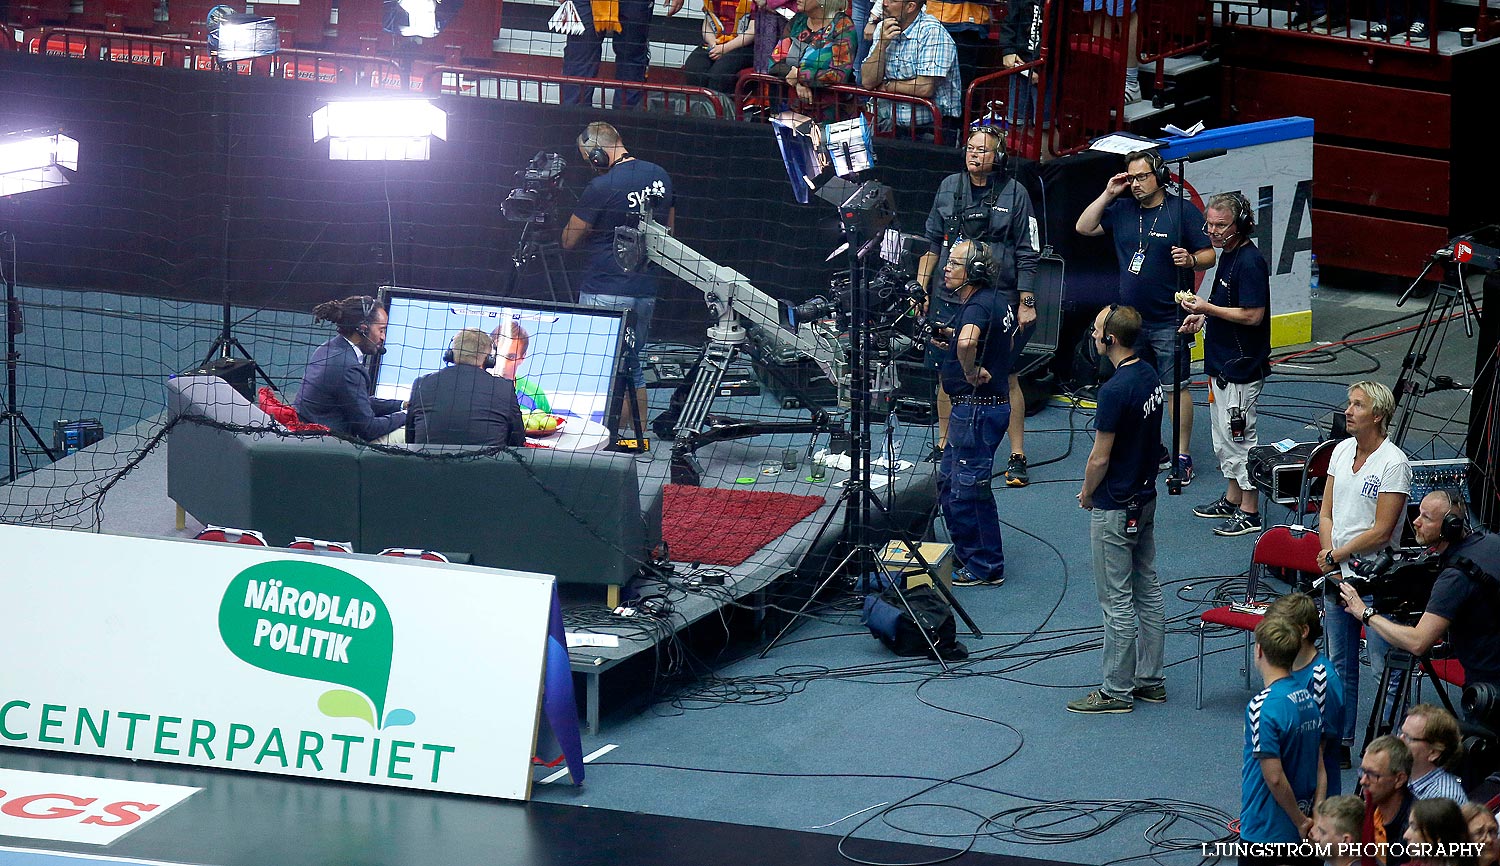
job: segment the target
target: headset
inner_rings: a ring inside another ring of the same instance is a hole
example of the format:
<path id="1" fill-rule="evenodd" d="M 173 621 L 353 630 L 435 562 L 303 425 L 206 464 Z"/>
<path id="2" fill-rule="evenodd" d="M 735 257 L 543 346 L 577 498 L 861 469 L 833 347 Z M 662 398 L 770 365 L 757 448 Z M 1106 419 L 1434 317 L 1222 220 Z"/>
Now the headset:
<path id="1" fill-rule="evenodd" d="M 355 330 L 361 335 L 367 337 L 369 328 L 372 323 L 377 304 L 374 299 L 368 296 L 360 296 L 361 312 L 361 323 Z"/>
<path id="2" fill-rule="evenodd" d="M 970 241 L 970 257 L 965 267 L 966 271 L 966 283 L 989 287 L 995 274 L 993 272 L 994 267 L 993 256 L 988 244 L 983 242 Z"/>
<path id="3" fill-rule="evenodd" d="M 1440 530 L 1440 537 L 1451 544 L 1456 544 L 1460 542 L 1470 534 L 1470 528 L 1467 517 L 1467 507 L 1461 491 L 1456 488 L 1447 488 L 1442 490 L 1449 501 L 1449 511 L 1442 520 Z"/>
<path id="4" fill-rule="evenodd" d="M 1139 158 L 1147 161 L 1151 171 L 1160 186 L 1164 187 L 1169 183 L 1171 176 L 1170 168 L 1158 152 L 1153 150 L 1142 152 Z"/>
<path id="5" fill-rule="evenodd" d="M 1109 311 L 1101 327 L 1100 343 L 1107 347 L 1111 346 L 1115 344 L 1115 336 L 1109 333 L 1109 327 L 1115 314 L 1119 307 L 1118 303 L 1112 303 L 1109 308 Z"/>
<path id="6" fill-rule="evenodd" d="M 1254 228 L 1254 214 L 1248 198 L 1238 191 L 1232 191 L 1222 195 L 1232 205 L 1231 209 L 1235 220 L 1235 229 L 1243 235 L 1252 232 Z"/>
<path id="7" fill-rule="evenodd" d="M 608 153 L 599 143 L 597 140 L 591 137 L 583 143 L 585 146 L 590 148 L 587 153 L 587 158 L 590 164 L 596 169 L 603 170 L 610 167 L 610 161 Z"/>
<path id="8" fill-rule="evenodd" d="M 491 338 L 491 347 L 483 362 L 483 369 L 490 370 L 495 368 L 498 362 L 498 355 L 495 341 Z M 446 363 L 451 364 L 456 363 L 455 354 L 455 348 L 463 332 L 454 335 L 449 348 L 445 349 L 441 359 Z"/>

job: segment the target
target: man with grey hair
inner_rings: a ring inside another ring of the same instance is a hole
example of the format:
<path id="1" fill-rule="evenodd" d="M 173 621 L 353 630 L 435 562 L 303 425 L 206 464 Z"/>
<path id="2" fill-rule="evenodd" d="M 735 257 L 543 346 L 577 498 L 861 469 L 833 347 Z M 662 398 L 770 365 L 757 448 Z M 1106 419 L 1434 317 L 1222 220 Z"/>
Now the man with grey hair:
<path id="1" fill-rule="evenodd" d="M 1248 453 L 1257 445 L 1256 404 L 1270 367 L 1269 268 L 1251 239 L 1255 221 L 1249 200 L 1238 192 L 1212 196 L 1205 211 L 1205 229 L 1213 246 L 1221 251 L 1208 297 L 1193 294 L 1179 303 L 1188 315 L 1180 329 L 1183 334 L 1204 331 L 1204 369 L 1209 380 L 1211 437 L 1220 470 L 1227 480 L 1227 492 L 1212 503 L 1194 508 L 1194 515 L 1219 521 L 1212 531 L 1219 536 L 1237 536 L 1259 532 L 1263 526 L 1248 468 Z"/>
<path id="2" fill-rule="evenodd" d="M 1361 784 L 1367 803 L 1362 841 L 1380 843 L 1398 843 L 1403 841 L 1412 806 L 1416 800 L 1408 785 L 1412 768 L 1412 753 L 1401 740 L 1393 736 L 1385 735 L 1372 740 L 1366 747 L 1359 770 Z M 1386 863 L 1404 862 L 1404 858 L 1391 856 Z"/>
<path id="3" fill-rule="evenodd" d="M 495 365 L 494 343 L 489 333 L 469 327 L 456 333 L 444 358 L 451 366 L 417 379 L 412 386 L 407 440 L 411 443 L 486 446 L 519 446 L 525 443 L 525 433 L 513 380 L 488 374 L 487 370 Z"/>
<path id="4" fill-rule="evenodd" d="M 1411 489 L 1412 471 L 1406 455 L 1387 438 L 1386 431 L 1395 403 L 1393 393 L 1383 384 L 1366 380 L 1349 385 L 1345 420 L 1350 436 L 1332 449 L 1319 520 L 1320 551 L 1317 562 L 1329 571 L 1338 570 L 1345 579 L 1354 576 L 1353 560 L 1399 544 L 1403 516 Z M 1334 604 L 1328 606 L 1326 626 L 1330 656 L 1344 686 L 1344 707 L 1358 707 L 1360 621 Z M 1367 634 L 1369 658 L 1376 673 L 1382 671 L 1388 644 L 1373 630 Z M 1346 749 L 1353 742 L 1356 712 L 1347 712 L 1341 739 Z"/>

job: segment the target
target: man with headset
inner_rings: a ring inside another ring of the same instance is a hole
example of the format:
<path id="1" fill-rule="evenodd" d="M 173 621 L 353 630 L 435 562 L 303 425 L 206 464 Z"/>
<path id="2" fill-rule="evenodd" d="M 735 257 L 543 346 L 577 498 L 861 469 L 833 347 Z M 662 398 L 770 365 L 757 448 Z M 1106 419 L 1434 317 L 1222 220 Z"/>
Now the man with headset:
<path id="1" fill-rule="evenodd" d="M 624 401 L 617 437 L 634 437 L 637 418 L 644 429 L 647 406 L 646 378 L 639 359 L 648 342 L 659 282 L 652 265 L 644 264 L 634 272 L 622 269 L 614 256 L 614 229 L 620 225 L 634 224 L 644 205 L 649 205 L 654 219 L 672 229 L 676 226 L 672 180 L 661 166 L 633 157 L 625 147 L 618 131 L 606 122 L 591 122 L 577 140 L 580 153 L 598 175 L 586 186 L 560 238 L 563 249 L 585 248 L 589 256 L 588 270 L 580 286 L 579 304 L 628 311 L 634 339 L 627 339 L 625 362 L 634 390 Z M 632 450 L 647 450 L 644 441 L 628 446 Z"/>
<path id="2" fill-rule="evenodd" d="M 1204 214 L 1179 194 L 1168 201 L 1166 186 L 1171 176 L 1169 168 L 1156 151 L 1138 151 L 1126 155 L 1126 171 L 1111 176 L 1104 191 L 1081 214 L 1074 227 L 1083 236 L 1099 236 L 1111 232 L 1120 268 L 1120 302 L 1140 311 L 1146 339 L 1154 354 L 1161 384 L 1168 389 L 1186 380 L 1186 363 L 1182 372 L 1174 369 L 1182 315 L 1174 296 L 1186 272 L 1213 267 L 1216 255 L 1202 226 Z M 1170 409 L 1180 437 L 1176 464 L 1183 485 L 1192 481 L 1193 469 L 1190 448 L 1193 414 L 1192 398 L 1184 386 L 1180 400 Z M 1173 457 L 1163 452 L 1160 468 L 1170 468 Z M 1131 198 L 1120 198 L 1129 189 Z M 1190 277 L 1182 282 L 1191 287 Z"/>
<path id="3" fill-rule="evenodd" d="M 1391 645 L 1421 657 L 1447 634 L 1454 652 L 1463 667 L 1467 685 L 1485 683 L 1500 687 L 1500 633 L 1494 625 L 1500 621 L 1500 538 L 1469 526 L 1465 502 L 1457 491 L 1439 489 L 1422 498 L 1413 526 L 1417 542 L 1439 556 L 1443 566 L 1433 587 L 1424 612 L 1414 626 L 1399 624 L 1373 610 L 1360 596 L 1354 586 L 1346 581 L 1339 586 L 1343 607 Z"/>
<path id="4" fill-rule="evenodd" d="M 944 269 L 945 285 L 962 303 L 952 326 L 937 329 L 946 356 L 941 369 L 941 383 L 953 402 L 949 425 L 949 440 L 940 464 L 938 480 L 939 502 L 961 566 L 953 578 L 953 586 L 1000 585 L 1004 583 L 1004 556 L 998 512 L 990 482 L 996 450 L 1006 432 L 1011 410 L 1006 384 L 1010 365 L 1011 342 L 1016 326 L 1010 306 L 991 285 L 994 263 L 986 244 L 963 239 L 950 250 Z"/>
<path id="5" fill-rule="evenodd" d="M 1180 303 L 1188 314 L 1181 329 L 1184 334 L 1204 331 L 1204 368 L 1210 382 L 1210 424 L 1213 447 L 1227 485 L 1226 493 L 1210 504 L 1193 508 L 1195 516 L 1221 520 L 1211 531 L 1218 536 L 1240 536 L 1262 530 L 1256 493 L 1248 472 L 1248 453 L 1257 445 L 1256 404 L 1270 367 L 1269 269 L 1250 237 L 1255 224 L 1248 199 L 1237 191 L 1211 197 L 1205 210 L 1205 229 L 1214 248 L 1221 250 L 1208 298 L 1193 295 Z"/>
<path id="6" fill-rule="evenodd" d="M 450 366 L 419 378 L 413 383 L 407 427 L 410 443 L 486 446 L 522 446 L 525 442 L 525 432 L 513 380 L 488 374 L 497 362 L 494 340 L 483 330 L 469 328 L 458 331 L 443 358 Z"/>
<path id="7" fill-rule="evenodd" d="M 401 401 L 372 397 L 367 358 L 383 353 L 388 314 L 378 300 L 368 296 L 352 296 L 343 299 L 321 303 L 314 308 L 315 323 L 325 321 L 334 324 L 338 333 L 315 350 L 308 363 L 294 403 L 301 421 L 325 425 L 333 432 L 369 441 L 378 439 L 405 425 L 406 413 Z"/>
<path id="8" fill-rule="evenodd" d="M 1110 305 L 1097 313 L 1091 334 L 1096 350 L 1114 366 L 1116 372 L 1098 389 L 1095 422 L 1095 440 L 1087 460 L 1084 480 L 1078 496 L 1080 507 L 1090 512 L 1090 535 L 1096 590 L 1104 621 L 1102 686 L 1065 706 L 1068 711 L 1082 714 L 1131 713 L 1135 699 L 1158 703 L 1166 701 L 1163 658 L 1165 631 L 1164 603 L 1155 565 L 1154 516 L 1156 508 L 1155 475 L 1164 397 L 1157 373 L 1136 354 L 1142 326 L 1139 312 L 1128 306 Z"/>
<path id="9" fill-rule="evenodd" d="M 925 225 L 925 234 L 934 249 L 920 258 L 917 281 L 929 292 L 928 318 L 937 325 L 950 326 L 959 307 L 959 298 L 942 280 L 934 290 L 932 276 L 943 271 L 953 247 L 963 240 L 986 242 L 994 265 L 992 284 L 1017 318 L 1019 328 L 1011 346 L 1010 366 L 1013 371 L 1036 325 L 1034 288 L 1039 259 L 1039 231 L 1031 199 L 1026 189 L 1003 169 L 1007 163 L 1002 132 L 998 127 L 979 126 L 970 134 L 964 156 L 964 171 L 947 176 L 941 183 Z M 1024 486 L 1029 482 L 1024 444 L 1024 400 L 1016 373 L 1012 372 L 1007 382 L 1011 412 L 1008 430 L 1011 454 L 1006 475 L 1008 486 Z M 950 395 L 940 384 L 937 395 L 939 449 L 946 443 L 951 406 Z M 929 353 L 934 365 L 942 363 L 940 353 Z"/>

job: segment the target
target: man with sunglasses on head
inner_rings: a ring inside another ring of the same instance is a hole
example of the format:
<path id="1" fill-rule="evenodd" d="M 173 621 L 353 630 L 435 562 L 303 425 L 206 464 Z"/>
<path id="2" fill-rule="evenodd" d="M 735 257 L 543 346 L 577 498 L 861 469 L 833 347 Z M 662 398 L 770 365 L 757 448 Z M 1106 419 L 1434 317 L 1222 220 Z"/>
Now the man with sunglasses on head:
<path id="1" fill-rule="evenodd" d="M 929 292 L 928 318 L 937 326 L 950 326 L 960 306 L 958 296 L 940 278 L 934 286 L 933 276 L 942 273 L 954 247 L 964 239 L 985 243 L 996 266 L 991 281 L 1019 324 L 1009 352 L 1013 371 L 1037 323 L 1034 288 L 1040 254 L 1039 229 L 1029 192 L 1005 169 L 1004 137 L 999 127 L 980 125 L 969 134 L 964 156 L 964 170 L 942 180 L 924 227 L 933 250 L 922 257 L 918 267 L 918 282 Z M 1008 376 L 1007 389 L 1012 410 L 1008 424 L 1011 454 L 1006 475 L 1008 486 L 1024 486 L 1029 482 L 1024 445 L 1024 400 L 1016 374 Z M 951 405 L 950 394 L 939 384 L 937 396 L 939 449 L 946 445 Z M 941 353 L 929 351 L 931 366 L 941 363 Z"/>
<path id="2" fill-rule="evenodd" d="M 1126 155 L 1126 170 L 1111 176 L 1104 191 L 1080 214 L 1075 227 L 1080 234 L 1092 237 L 1111 232 L 1119 264 L 1120 303 L 1138 309 L 1145 327 L 1142 334 L 1152 350 L 1162 386 L 1167 390 L 1186 380 L 1186 363 L 1180 374 L 1175 368 L 1177 335 L 1183 318 L 1175 297 L 1185 270 L 1189 278 L 1182 281 L 1191 286 L 1190 272 L 1212 268 L 1217 257 L 1203 228 L 1204 214 L 1185 198 L 1167 196 L 1170 169 L 1155 151 L 1138 151 Z M 1180 481 L 1187 486 L 1194 476 L 1190 447 L 1193 414 L 1191 397 L 1185 387 L 1178 402 L 1168 401 L 1179 436 L 1177 461 Z M 1173 457 L 1163 452 L 1160 468 L 1170 468 Z"/>
<path id="3" fill-rule="evenodd" d="M 1204 369 L 1210 383 L 1210 434 L 1220 469 L 1227 481 L 1226 493 L 1213 502 L 1193 509 L 1195 516 L 1221 521 L 1211 529 L 1218 536 L 1237 536 L 1259 532 L 1262 527 L 1256 492 L 1249 477 L 1248 454 L 1257 445 L 1256 404 L 1270 367 L 1269 268 L 1250 237 L 1255 225 L 1249 201 L 1241 193 L 1235 192 L 1211 196 L 1206 211 L 1204 228 L 1214 248 L 1222 250 L 1207 298 L 1194 294 L 1179 303 L 1187 315 L 1180 330 L 1187 335 L 1204 331 Z"/>

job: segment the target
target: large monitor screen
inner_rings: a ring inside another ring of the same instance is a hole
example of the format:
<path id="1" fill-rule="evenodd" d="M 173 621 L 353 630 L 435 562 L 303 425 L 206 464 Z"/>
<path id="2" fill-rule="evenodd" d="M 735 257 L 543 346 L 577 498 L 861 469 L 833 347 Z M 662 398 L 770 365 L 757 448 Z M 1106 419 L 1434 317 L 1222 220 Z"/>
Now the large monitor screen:
<path id="1" fill-rule="evenodd" d="M 382 287 L 380 296 L 390 315 L 385 344 L 387 349 L 376 370 L 376 396 L 407 400 L 414 380 L 442 368 L 454 335 L 464 328 L 478 328 L 495 337 L 496 364 L 489 372 L 514 380 L 522 412 L 553 416 L 555 423 L 527 433 L 539 444 L 566 449 L 596 448 L 606 444 L 610 422 L 609 415 L 623 338 L 623 313 L 619 311 L 476 294 L 439 292 L 412 288 Z"/>

